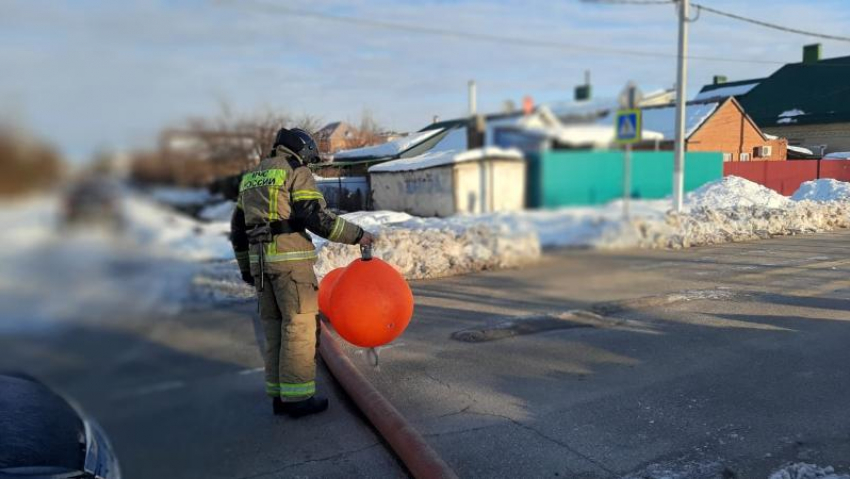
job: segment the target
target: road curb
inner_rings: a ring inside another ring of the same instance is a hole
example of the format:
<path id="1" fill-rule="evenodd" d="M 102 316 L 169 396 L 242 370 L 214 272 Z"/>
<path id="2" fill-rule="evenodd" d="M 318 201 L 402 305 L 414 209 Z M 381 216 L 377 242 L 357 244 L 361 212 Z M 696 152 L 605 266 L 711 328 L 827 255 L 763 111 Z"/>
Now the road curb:
<path id="1" fill-rule="evenodd" d="M 405 465 L 412 476 L 418 479 L 458 479 L 454 472 L 427 443 L 422 436 L 398 411 L 361 373 L 342 350 L 334 337 L 330 334 L 326 326 L 321 328 L 321 339 L 319 351 L 330 372 L 397 455 Z"/>

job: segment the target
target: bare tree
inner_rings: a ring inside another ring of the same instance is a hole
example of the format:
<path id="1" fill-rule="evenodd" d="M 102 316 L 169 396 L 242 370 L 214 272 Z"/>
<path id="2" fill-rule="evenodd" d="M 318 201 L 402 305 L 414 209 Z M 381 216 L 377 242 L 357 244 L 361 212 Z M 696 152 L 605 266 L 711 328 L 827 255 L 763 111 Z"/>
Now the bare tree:
<path id="1" fill-rule="evenodd" d="M 360 122 L 355 135 L 349 142 L 349 148 L 357 148 L 376 144 L 380 142 L 380 135 L 382 128 L 375 119 L 371 111 L 367 109 L 362 111 Z"/>
<path id="2" fill-rule="evenodd" d="M 318 131 L 322 128 L 323 122 L 320 117 L 308 114 L 303 114 L 288 126 L 292 128 L 300 128 L 308 132 L 312 135 L 315 136 Z"/>

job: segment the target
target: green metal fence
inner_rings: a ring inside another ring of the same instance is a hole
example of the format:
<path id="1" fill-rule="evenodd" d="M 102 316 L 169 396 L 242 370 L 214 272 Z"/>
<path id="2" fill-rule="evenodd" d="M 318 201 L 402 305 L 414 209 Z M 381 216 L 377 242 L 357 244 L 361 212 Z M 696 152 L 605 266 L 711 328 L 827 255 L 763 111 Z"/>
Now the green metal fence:
<path id="1" fill-rule="evenodd" d="M 623 151 L 550 151 L 528 157 L 527 206 L 548 208 L 562 206 L 602 204 L 623 196 Z M 672 193 L 673 151 L 634 151 L 632 155 L 632 198 L 663 199 Z M 693 152 L 686 155 L 685 170 L 685 190 L 690 191 L 708 182 L 722 178 L 723 174 L 722 154 L 713 152 Z"/>

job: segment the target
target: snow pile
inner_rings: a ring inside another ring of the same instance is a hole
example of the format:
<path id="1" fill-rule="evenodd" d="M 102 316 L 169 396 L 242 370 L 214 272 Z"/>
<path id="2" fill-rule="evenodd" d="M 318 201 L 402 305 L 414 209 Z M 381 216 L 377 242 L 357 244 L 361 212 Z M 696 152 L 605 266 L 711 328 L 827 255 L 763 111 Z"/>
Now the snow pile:
<path id="1" fill-rule="evenodd" d="M 209 205 L 200 210 L 197 216 L 203 220 L 214 222 L 216 221 L 223 222 L 229 222 L 235 206 L 235 202 L 227 200 L 222 202 Z"/>
<path id="2" fill-rule="evenodd" d="M 91 320 L 124 320 L 134 314 L 168 313 L 178 310 L 191 298 L 193 278 L 202 266 L 196 261 L 217 258 L 232 258 L 226 234 L 227 224 L 204 225 L 166 207 L 155 204 L 146 196 L 125 195 L 122 199 L 122 228 L 118 230 L 86 225 L 75 228 L 64 226 L 61 215 L 62 199 L 55 195 L 0 205 L 0 220 L 5 226 L 0 232 L 0 263 L 0 331 L 37 331 L 61 326 L 66 318 L 80 318 Z"/>
<path id="3" fill-rule="evenodd" d="M 693 208 L 722 209 L 738 207 L 753 206 L 768 208 L 786 208 L 791 205 L 791 200 L 771 189 L 739 177 L 729 176 L 720 180 L 708 183 L 686 195 L 685 201 Z"/>
<path id="4" fill-rule="evenodd" d="M 670 200 L 636 200 L 631 202 L 631 220 L 622 219 L 622 201 L 616 201 L 602 207 L 569 208 L 554 210 L 510 212 L 443 218 L 418 218 L 396 212 L 361 212 L 344 216 L 377 235 L 376 254 L 397 266 L 405 276 L 412 279 L 459 274 L 478 270 L 513 266 L 535 260 L 545 247 L 588 247 L 604 249 L 637 247 L 648 248 L 679 248 L 753 240 L 778 236 L 831 230 L 850 227 L 850 216 L 846 204 L 836 201 L 825 202 L 793 201 L 765 187 L 738 177 L 727 177 L 707 184 L 685 196 L 685 207 L 683 213 L 670 212 Z M 320 250 L 319 273 L 323 274 L 336 267 L 343 266 L 358 256 L 357 248 L 333 244 L 317 239 Z"/>
<path id="5" fill-rule="evenodd" d="M 218 259 L 231 259 L 233 255 L 228 236 L 230 228 L 229 222 L 203 223 L 182 214 L 171 211 L 135 195 L 128 195 L 124 200 L 123 207 L 125 219 L 128 227 L 129 239 L 148 250 L 151 254 L 183 260 L 200 261 Z"/>
<path id="6" fill-rule="evenodd" d="M 155 187 L 148 193 L 157 201 L 175 207 L 182 207 L 205 204 L 222 199 L 220 195 L 210 193 L 207 189 L 201 188 L 160 187 Z"/>
<path id="7" fill-rule="evenodd" d="M 769 476 L 769 479 L 850 479 L 850 475 L 844 474 L 837 474 L 832 466 L 822 468 L 814 464 L 802 463 L 794 463 L 786 466 L 776 471 Z"/>
<path id="8" fill-rule="evenodd" d="M 845 205 L 837 203 L 817 203 L 804 201 L 794 204 L 786 209 L 771 209 L 755 206 L 738 206 L 726 209 L 692 208 L 690 212 L 681 214 L 668 213 L 663 221 L 637 218 L 630 223 L 635 230 L 638 240 L 633 246 L 648 248 L 679 248 L 763 239 L 777 236 L 819 232 L 850 227 L 850 216 Z"/>
<path id="9" fill-rule="evenodd" d="M 850 183 L 842 182 L 832 179 L 820 179 L 816 180 L 804 182 L 796 192 L 792 195 L 791 199 L 795 201 L 809 200 L 814 201 L 850 201 Z"/>
<path id="10" fill-rule="evenodd" d="M 376 234 L 377 238 L 374 248 L 375 255 L 393 265 L 408 279 L 419 279 L 449 276 L 490 269 L 514 267 L 536 260 L 540 255 L 540 243 L 534 231 L 513 231 L 500 225 L 481 222 L 472 222 L 465 224 L 461 221 L 416 218 L 402 213 L 386 212 L 363 212 L 346 215 L 345 218 Z M 317 275 L 321 277 L 333 269 L 346 266 L 360 255 L 359 247 L 332 243 L 316 238 L 319 255 L 319 260 L 316 266 Z"/>

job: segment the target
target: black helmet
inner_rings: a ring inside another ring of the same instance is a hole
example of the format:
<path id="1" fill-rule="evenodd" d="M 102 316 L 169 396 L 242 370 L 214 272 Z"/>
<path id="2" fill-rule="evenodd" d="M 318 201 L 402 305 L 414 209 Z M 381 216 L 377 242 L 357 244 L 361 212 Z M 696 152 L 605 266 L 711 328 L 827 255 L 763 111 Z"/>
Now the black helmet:
<path id="1" fill-rule="evenodd" d="M 298 128 L 290 130 L 282 128 L 277 133 L 273 147 L 282 146 L 299 155 L 306 164 L 315 163 L 319 161 L 319 157 L 317 145 L 310 134 L 305 130 Z"/>
<path id="2" fill-rule="evenodd" d="M 307 164 L 316 163 L 320 161 L 318 148 L 312 136 L 306 131 L 300 128 L 291 129 L 291 132 L 298 136 L 303 143 L 302 148 L 298 153 L 299 155 Z"/>

